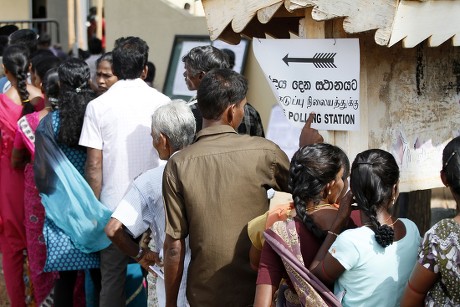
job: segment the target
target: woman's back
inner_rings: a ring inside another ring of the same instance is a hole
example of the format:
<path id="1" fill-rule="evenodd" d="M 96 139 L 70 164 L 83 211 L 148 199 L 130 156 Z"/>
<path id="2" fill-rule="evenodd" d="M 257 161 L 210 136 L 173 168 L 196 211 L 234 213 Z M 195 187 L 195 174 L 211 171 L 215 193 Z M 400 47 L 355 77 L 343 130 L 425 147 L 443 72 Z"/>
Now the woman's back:
<path id="1" fill-rule="evenodd" d="M 420 238 L 417 226 L 410 220 L 400 218 L 406 229 L 406 234 L 403 238 L 384 248 L 376 242 L 374 232 L 369 228 L 364 226 L 356 229 L 348 230 L 339 235 L 328 251 L 341 263 L 345 270 L 335 284 L 334 293 L 338 296 L 343 296 L 343 306 L 399 306 L 399 301 L 412 269 L 413 264 L 416 259 Z"/>
<path id="2" fill-rule="evenodd" d="M 427 294 L 424 302 L 430 306 L 456 306 L 460 304 L 460 275 L 459 266 L 460 244 L 460 224 L 454 219 L 444 219 L 436 224 L 426 232 L 421 248 L 419 256 L 419 263 L 433 272 L 440 274 L 440 277 Z"/>

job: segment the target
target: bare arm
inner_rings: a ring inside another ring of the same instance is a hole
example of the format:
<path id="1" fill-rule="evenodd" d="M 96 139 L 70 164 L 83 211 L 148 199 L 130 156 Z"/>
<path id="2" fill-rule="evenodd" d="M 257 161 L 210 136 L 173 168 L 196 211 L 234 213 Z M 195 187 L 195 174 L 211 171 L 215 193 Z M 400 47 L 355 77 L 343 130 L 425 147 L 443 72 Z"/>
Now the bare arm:
<path id="1" fill-rule="evenodd" d="M 331 286 L 335 281 L 345 270 L 343 267 L 328 251 L 331 246 L 335 241 L 336 238 L 348 221 L 351 211 L 351 205 L 353 201 L 353 196 L 350 190 L 346 195 L 342 198 L 337 216 L 320 248 L 310 266 L 310 271 L 314 274 L 324 283 Z"/>
<path id="2" fill-rule="evenodd" d="M 273 305 L 273 298 L 274 294 L 277 289 L 277 288 L 271 285 L 265 284 L 260 284 L 256 286 L 256 291 L 255 296 L 254 307 L 269 307 Z"/>
<path id="3" fill-rule="evenodd" d="M 103 157 L 102 150 L 91 148 L 87 148 L 87 158 L 85 168 L 85 176 L 87 181 L 94 193 L 99 200 L 100 196 L 102 183 L 102 159 Z"/>
<path id="4" fill-rule="evenodd" d="M 412 273 L 402 297 L 400 304 L 401 307 L 409 307 L 424 306 L 424 300 L 427 293 L 433 286 L 439 275 L 427 269 L 417 262 L 412 272 Z"/>
<path id="5" fill-rule="evenodd" d="M 114 218 L 111 218 L 105 227 L 105 232 L 108 237 L 122 252 L 131 257 L 135 258 L 138 254 L 140 250 L 139 246 L 128 233 L 124 230 L 123 225 L 120 221 Z M 155 264 L 162 265 L 161 261 L 158 254 L 154 252 L 147 248 L 144 248 L 142 255 L 140 259 L 136 259 L 143 268 L 151 272 L 153 271 L 148 266 Z"/>
<path id="6" fill-rule="evenodd" d="M 183 273 L 185 253 L 185 243 L 184 239 L 179 240 L 173 239 L 170 235 L 166 234 L 164 245 L 164 267 L 165 279 L 166 301 L 166 307 L 172 307 L 177 306 L 177 298 Z"/>

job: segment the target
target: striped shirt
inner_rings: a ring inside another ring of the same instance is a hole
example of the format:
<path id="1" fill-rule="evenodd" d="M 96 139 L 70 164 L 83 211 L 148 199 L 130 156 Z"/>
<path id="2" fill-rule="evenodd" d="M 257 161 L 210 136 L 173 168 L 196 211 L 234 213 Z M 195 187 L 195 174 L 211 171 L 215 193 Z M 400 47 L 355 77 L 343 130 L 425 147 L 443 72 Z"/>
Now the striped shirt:
<path id="1" fill-rule="evenodd" d="M 117 219 L 124 225 L 134 238 L 138 237 L 150 227 L 152 231 L 151 235 L 155 246 L 154 251 L 158 253 L 162 252 L 165 236 L 165 215 L 162 192 L 162 178 L 165 165 L 161 165 L 153 169 L 147 171 L 137 177 L 132 184 L 112 215 L 112 217 Z M 190 261 L 190 251 L 187 237 L 186 242 L 186 248 L 184 266 L 184 270 L 178 296 L 178 307 L 187 306 L 186 293 L 186 284 L 188 265 Z M 163 279 L 157 278 L 157 294 L 159 302 L 165 299 L 165 293 L 159 293 L 158 289 L 164 289 L 164 285 L 158 285 L 158 283 L 164 283 Z"/>

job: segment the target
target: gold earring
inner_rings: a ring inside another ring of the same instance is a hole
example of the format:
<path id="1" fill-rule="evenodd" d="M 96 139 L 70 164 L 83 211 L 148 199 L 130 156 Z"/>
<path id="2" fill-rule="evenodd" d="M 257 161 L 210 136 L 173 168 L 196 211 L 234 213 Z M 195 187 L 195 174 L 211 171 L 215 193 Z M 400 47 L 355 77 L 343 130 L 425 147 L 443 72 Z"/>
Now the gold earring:
<path id="1" fill-rule="evenodd" d="M 329 195 L 331 195 L 331 191 L 329 189 L 328 194 Z"/>

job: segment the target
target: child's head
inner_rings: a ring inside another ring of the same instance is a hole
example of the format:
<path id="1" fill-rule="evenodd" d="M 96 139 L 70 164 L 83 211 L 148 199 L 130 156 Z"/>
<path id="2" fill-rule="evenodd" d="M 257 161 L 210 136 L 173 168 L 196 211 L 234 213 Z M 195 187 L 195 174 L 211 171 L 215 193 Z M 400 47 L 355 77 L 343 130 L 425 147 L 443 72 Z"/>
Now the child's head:
<path id="1" fill-rule="evenodd" d="M 371 149 L 360 153 L 356 157 L 353 163 L 350 178 L 350 187 L 360 210 L 362 210 L 369 218 L 372 224 L 372 228 L 376 234 L 376 240 L 381 246 L 385 247 L 393 242 L 394 230 L 387 225 L 381 225 L 377 219 L 377 212 L 383 210 L 387 210 L 391 207 L 398 195 L 399 168 L 393 156 L 388 152 L 378 149 Z"/>

